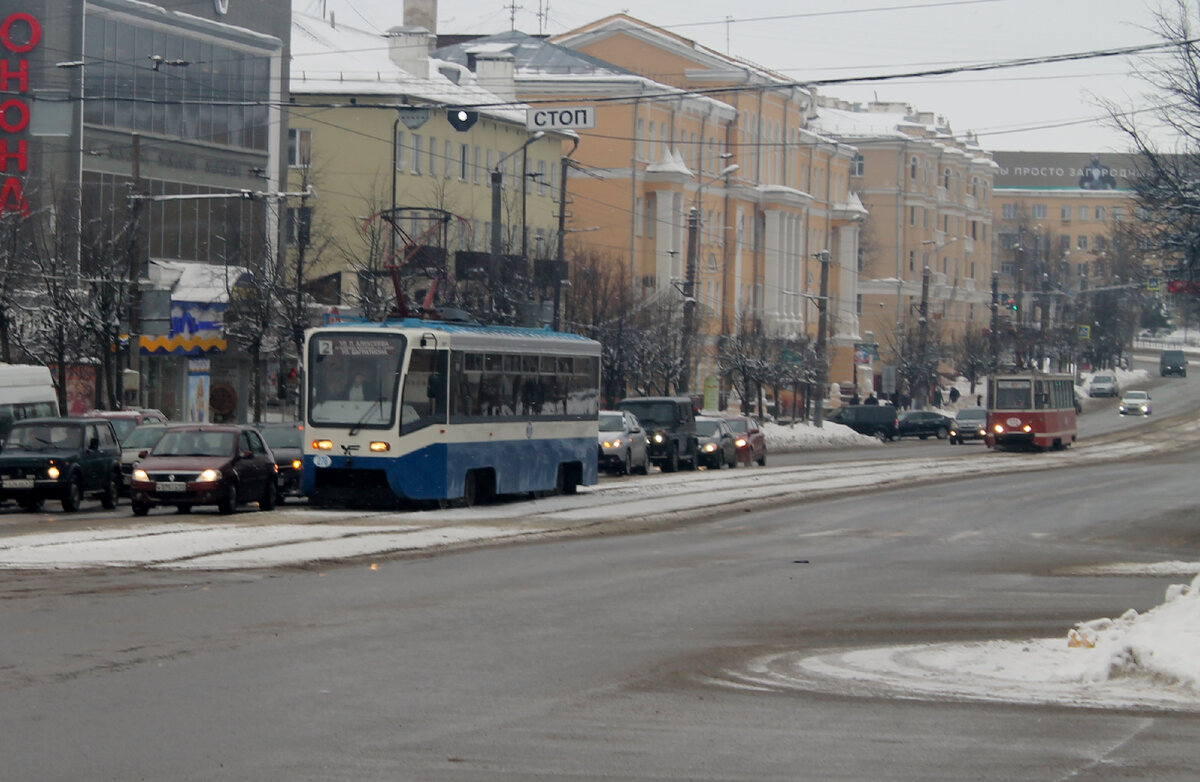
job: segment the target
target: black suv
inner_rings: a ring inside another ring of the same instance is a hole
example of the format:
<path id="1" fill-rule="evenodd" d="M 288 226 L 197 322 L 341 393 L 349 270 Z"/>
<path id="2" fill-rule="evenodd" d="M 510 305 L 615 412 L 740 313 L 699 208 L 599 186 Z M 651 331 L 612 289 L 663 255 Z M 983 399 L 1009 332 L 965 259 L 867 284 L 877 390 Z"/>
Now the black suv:
<path id="1" fill-rule="evenodd" d="M 826 420 L 844 425 L 861 434 L 873 436 L 882 441 L 895 439 L 899 436 L 897 411 L 892 405 L 845 405 Z"/>
<path id="2" fill-rule="evenodd" d="M 696 469 L 699 460 L 694 405 L 689 397 L 637 397 L 622 399 L 616 407 L 633 413 L 642 424 L 649 442 L 649 455 L 651 460 L 665 472 L 675 472 L 683 462 L 690 471 Z"/>
<path id="3" fill-rule="evenodd" d="M 120 461 L 121 450 L 112 424 L 104 418 L 41 418 L 15 422 L 0 452 L 0 500 L 15 500 L 27 511 L 38 511 L 46 499 L 60 500 L 64 511 L 73 512 L 79 509 L 84 496 L 98 495 L 105 509 L 116 507 L 121 482 Z"/>
<path id="4" fill-rule="evenodd" d="M 1182 377 L 1187 377 L 1187 360 L 1182 350 L 1170 349 L 1172 350 L 1163 350 L 1160 356 L 1160 376 L 1164 377 L 1168 375 L 1178 375 Z"/>

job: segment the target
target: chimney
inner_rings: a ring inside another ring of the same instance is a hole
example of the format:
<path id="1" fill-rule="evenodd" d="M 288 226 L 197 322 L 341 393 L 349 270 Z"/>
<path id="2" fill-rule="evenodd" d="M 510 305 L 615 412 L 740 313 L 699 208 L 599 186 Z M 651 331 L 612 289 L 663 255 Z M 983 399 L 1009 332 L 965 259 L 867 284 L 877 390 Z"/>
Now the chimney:
<path id="1" fill-rule="evenodd" d="M 403 23 L 405 27 L 421 27 L 429 31 L 436 37 L 437 33 L 437 0 L 404 0 L 403 17 Z"/>
<path id="2" fill-rule="evenodd" d="M 404 27 L 391 27 L 386 34 L 389 46 L 389 56 L 393 63 L 406 72 L 418 78 L 429 78 L 430 53 L 434 47 L 435 36 L 423 27 Z"/>
<path id="3" fill-rule="evenodd" d="M 478 86 L 489 91 L 503 100 L 512 101 L 516 100 L 515 77 L 515 60 L 512 54 L 506 53 L 478 53 L 475 57 L 475 67 L 476 79 Z"/>

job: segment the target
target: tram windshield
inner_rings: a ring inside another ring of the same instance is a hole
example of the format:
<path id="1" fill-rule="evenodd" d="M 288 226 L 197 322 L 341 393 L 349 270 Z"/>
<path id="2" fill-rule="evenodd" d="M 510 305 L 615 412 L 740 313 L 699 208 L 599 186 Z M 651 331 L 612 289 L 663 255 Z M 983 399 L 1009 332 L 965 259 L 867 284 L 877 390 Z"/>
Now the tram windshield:
<path id="1" fill-rule="evenodd" d="M 1032 408 L 1032 382 L 1028 379 L 996 379 L 995 384 L 995 395 L 991 405 L 993 409 L 1006 410 L 1028 410 Z"/>
<path id="2" fill-rule="evenodd" d="M 330 426 L 369 427 L 390 426 L 395 419 L 396 404 L 406 345 L 404 335 L 386 334 L 324 332 L 310 338 L 308 376 L 310 408 L 308 419 L 313 424 Z"/>

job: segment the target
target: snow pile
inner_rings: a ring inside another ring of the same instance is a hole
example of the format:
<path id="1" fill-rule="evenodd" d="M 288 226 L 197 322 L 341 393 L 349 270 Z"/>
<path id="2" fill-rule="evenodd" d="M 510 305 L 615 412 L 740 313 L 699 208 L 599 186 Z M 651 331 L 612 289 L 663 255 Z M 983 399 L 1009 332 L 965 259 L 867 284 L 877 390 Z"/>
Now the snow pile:
<path id="1" fill-rule="evenodd" d="M 1067 646 L 1073 653 L 1067 656 L 1068 668 L 1076 667 L 1075 679 L 1086 682 L 1097 682 L 1136 677 L 1171 686 L 1181 686 L 1200 694 L 1200 627 L 1200 575 L 1188 585 L 1176 584 L 1167 589 L 1164 603 L 1141 615 L 1131 609 L 1117 619 L 1099 619 L 1078 624 L 1068 635 Z"/>
<path id="2" fill-rule="evenodd" d="M 840 446 L 861 446 L 882 445 L 880 441 L 873 437 L 862 435 L 843 425 L 824 421 L 822 428 L 818 428 L 809 423 L 798 423 L 791 425 L 764 422 L 760 424 L 766 439 L 768 457 L 772 450 L 789 451 Z"/>

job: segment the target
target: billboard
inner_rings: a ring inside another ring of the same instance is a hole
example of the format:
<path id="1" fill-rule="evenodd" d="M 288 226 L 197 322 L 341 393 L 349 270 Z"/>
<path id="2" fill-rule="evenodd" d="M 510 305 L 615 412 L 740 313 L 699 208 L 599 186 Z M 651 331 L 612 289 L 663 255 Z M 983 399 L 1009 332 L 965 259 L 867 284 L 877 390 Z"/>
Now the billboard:
<path id="1" fill-rule="evenodd" d="M 1093 190 L 1132 190 L 1132 178 L 1137 175 L 1137 155 L 1113 153 L 1027 152 L 995 151 L 991 154 L 998 167 L 994 180 L 994 189 L 1070 189 Z"/>

